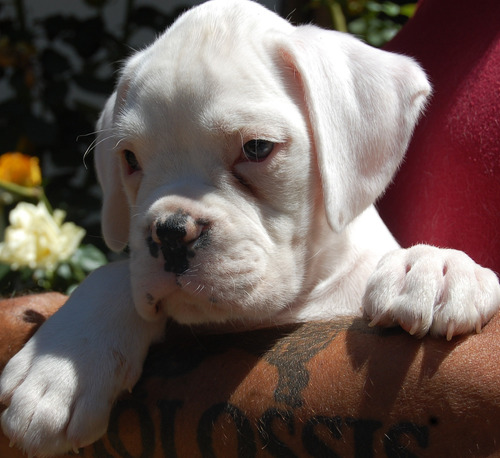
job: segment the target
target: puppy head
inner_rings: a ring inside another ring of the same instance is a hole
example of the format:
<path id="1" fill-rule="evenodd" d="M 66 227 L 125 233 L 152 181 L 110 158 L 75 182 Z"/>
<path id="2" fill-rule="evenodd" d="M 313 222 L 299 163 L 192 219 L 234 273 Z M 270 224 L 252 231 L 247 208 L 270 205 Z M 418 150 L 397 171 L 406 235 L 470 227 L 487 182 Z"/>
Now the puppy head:
<path id="1" fill-rule="evenodd" d="M 107 244 L 116 251 L 130 245 L 132 287 L 137 310 L 145 318 L 153 318 L 162 310 L 183 323 L 272 320 L 275 315 L 300 305 L 316 282 L 322 281 L 329 271 L 313 279 L 311 273 L 325 234 L 324 214 L 330 224 L 328 243 L 345 245 L 342 229 L 377 198 L 386 186 L 400 162 L 429 85 L 420 69 L 410 59 L 375 50 L 348 36 L 311 27 L 295 27 L 259 5 L 243 0 L 214 0 L 187 12 L 150 47 L 129 59 L 114 93 L 108 101 L 100 119 L 96 163 L 98 176 L 104 192 L 103 231 Z"/>

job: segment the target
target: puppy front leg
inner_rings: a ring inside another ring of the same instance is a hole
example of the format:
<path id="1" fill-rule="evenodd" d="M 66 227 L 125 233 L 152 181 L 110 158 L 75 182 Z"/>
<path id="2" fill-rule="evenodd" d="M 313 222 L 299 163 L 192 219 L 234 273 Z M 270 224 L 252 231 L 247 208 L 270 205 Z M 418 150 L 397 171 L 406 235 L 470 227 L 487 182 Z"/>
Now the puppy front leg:
<path id="1" fill-rule="evenodd" d="M 141 374 L 143 362 L 151 342 L 160 339 L 164 331 L 165 320 L 147 322 L 138 315 L 131 298 L 130 282 L 128 261 L 109 264 L 99 269 L 89 276 L 73 294 L 62 308 L 46 321 L 20 352 L 16 354 L 6 366 L 0 380 L 0 400 L 8 407 L 2 415 L 2 428 L 11 441 L 22 448 L 30 455 L 45 456 L 60 453 L 92 443 L 105 433 L 111 408 L 119 393 L 133 387 Z"/>
<path id="2" fill-rule="evenodd" d="M 389 253 L 382 258 L 369 280 L 363 300 L 364 313 L 372 320 L 371 325 L 379 324 L 385 326 L 400 325 L 410 333 L 421 337 L 429 332 L 438 336 L 444 335 L 449 340 L 455 335 L 468 333 L 472 331 L 478 332 L 500 308 L 500 287 L 498 279 L 494 272 L 477 264 L 463 252 L 451 249 L 443 249 L 427 245 L 416 245 L 407 249 L 399 249 Z"/>

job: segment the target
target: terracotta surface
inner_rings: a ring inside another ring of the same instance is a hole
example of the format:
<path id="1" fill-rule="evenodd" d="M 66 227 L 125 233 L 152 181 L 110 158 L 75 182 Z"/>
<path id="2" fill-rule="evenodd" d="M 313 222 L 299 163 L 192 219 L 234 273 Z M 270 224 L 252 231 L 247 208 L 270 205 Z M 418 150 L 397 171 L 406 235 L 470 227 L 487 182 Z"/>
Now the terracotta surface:
<path id="1" fill-rule="evenodd" d="M 481 334 L 449 342 L 431 338 L 418 340 L 397 329 L 387 330 L 371 329 L 360 319 L 323 323 L 313 323 L 284 329 L 264 330 L 232 335 L 195 335 L 188 329 L 169 326 L 166 343 L 152 349 L 145 365 L 144 374 L 132 394 L 122 397 L 114 408 L 106 438 L 79 451 L 81 457 L 147 457 L 320 456 L 429 456 L 433 457 L 500 456 L 500 316 L 496 316 Z M 33 331 L 33 324 L 26 322 L 26 316 L 41 316 L 60 305 L 61 296 L 34 297 L 0 302 L 1 338 L 0 355 L 12 354 Z M 0 440 L 0 457 L 17 458 L 23 454 L 8 446 L 8 440 L 2 436 Z"/>

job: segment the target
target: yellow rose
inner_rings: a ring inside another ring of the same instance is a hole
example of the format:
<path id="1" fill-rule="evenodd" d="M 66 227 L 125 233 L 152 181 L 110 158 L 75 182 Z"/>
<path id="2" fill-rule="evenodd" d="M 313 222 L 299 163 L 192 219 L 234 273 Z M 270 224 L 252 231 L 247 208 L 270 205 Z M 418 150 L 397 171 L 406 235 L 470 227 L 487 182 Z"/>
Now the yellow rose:
<path id="1" fill-rule="evenodd" d="M 41 182 L 41 172 L 39 164 L 39 158 L 28 156 L 18 152 L 12 152 L 10 153 L 6 153 L 0 156 L 0 180 L 5 182 L 14 183 L 20 186 L 31 187 L 40 186 Z"/>
<path id="2" fill-rule="evenodd" d="M 14 269 L 24 266 L 32 268 L 41 268 L 53 271 L 59 262 L 66 260 L 75 252 L 85 234 L 85 230 L 69 222 L 63 223 L 65 212 L 61 210 L 57 210 L 51 215 L 43 203 L 36 205 L 21 201 L 9 214 L 10 226 L 6 228 L 4 242 L 0 243 L 0 262 L 8 264 Z"/>

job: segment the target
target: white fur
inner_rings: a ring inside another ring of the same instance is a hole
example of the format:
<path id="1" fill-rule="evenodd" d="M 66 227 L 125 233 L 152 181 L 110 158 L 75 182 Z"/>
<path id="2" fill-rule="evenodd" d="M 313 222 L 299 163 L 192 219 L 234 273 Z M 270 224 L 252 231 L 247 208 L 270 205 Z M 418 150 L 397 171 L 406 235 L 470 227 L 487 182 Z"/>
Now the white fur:
<path id="1" fill-rule="evenodd" d="M 424 246 L 401 250 L 372 206 L 398 168 L 430 88 L 424 73 L 412 59 L 372 48 L 347 35 L 307 26 L 297 28 L 260 6 L 244 0 L 214 0 L 186 13 L 153 45 L 129 59 L 99 121 L 96 154 L 97 173 L 104 192 L 103 233 L 108 246 L 118 251 L 130 245 L 131 261 L 109 265 L 94 273 L 8 364 L 1 379 L 2 400 L 9 406 L 1 418 L 5 434 L 29 452 L 42 456 L 84 445 L 103 435 L 112 403 L 123 389 L 132 387 L 139 375 L 148 346 L 161 335 L 167 315 L 183 323 L 238 329 L 364 313 L 382 325 L 399 324 L 419 336 L 429 331 L 446 336 L 478 330 L 500 306 L 500 289 L 496 276 L 459 252 Z M 185 257 L 186 271 L 164 267 L 168 257 L 153 253 L 159 249 L 159 224 L 180 214 L 188 215 L 185 226 L 191 254 Z M 264 161 L 256 163 L 244 159 L 241 146 L 253 138 L 275 142 L 273 153 Z M 128 174 L 123 151 L 133 151 L 143 170 Z"/>

